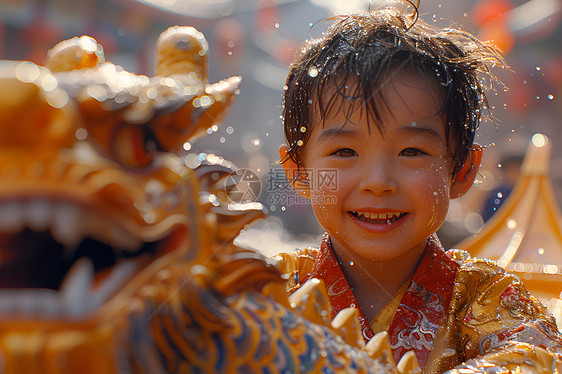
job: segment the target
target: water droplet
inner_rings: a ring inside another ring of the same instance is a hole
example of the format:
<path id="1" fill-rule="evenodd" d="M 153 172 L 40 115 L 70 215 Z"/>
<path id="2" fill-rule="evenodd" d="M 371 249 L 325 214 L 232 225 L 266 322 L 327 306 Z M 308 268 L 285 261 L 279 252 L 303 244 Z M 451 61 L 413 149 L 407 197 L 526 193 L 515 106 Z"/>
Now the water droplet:
<path id="1" fill-rule="evenodd" d="M 156 218 L 154 213 L 152 212 L 148 212 L 144 214 L 143 218 L 146 223 L 150 224 L 155 222 Z"/>
<path id="2" fill-rule="evenodd" d="M 300 131 L 304 133 L 305 131 L 306 133 L 306 129 L 307 130 L 305 126 L 301 126 Z"/>
<path id="3" fill-rule="evenodd" d="M 536 134 L 534 135 L 533 135 L 531 140 L 534 146 L 536 147 L 540 147 L 544 146 L 547 142 L 547 138 L 544 135 L 540 134 Z"/>
<path id="4" fill-rule="evenodd" d="M 303 145 L 303 141 L 302 140 L 298 140 L 297 142 L 297 146 L 302 146 Z"/>
<path id="5" fill-rule="evenodd" d="M 185 142 L 183 145 L 183 149 L 187 151 L 191 150 L 192 147 L 190 143 L 189 142 Z"/>
<path id="6" fill-rule="evenodd" d="M 537 250 L 538 254 L 543 255 L 545 251 L 544 252 L 544 248 L 538 248 Z"/>
<path id="7" fill-rule="evenodd" d="M 275 23 L 274 27 L 278 29 L 280 25 L 278 24 L 280 23 Z"/>
<path id="8" fill-rule="evenodd" d="M 58 84 L 56 80 L 53 76 L 49 74 L 43 80 L 41 86 L 42 89 L 47 92 L 50 92 L 54 90 L 58 87 Z"/>
<path id="9" fill-rule="evenodd" d="M 349 264 L 350 266 L 354 266 L 354 262 L 352 261 L 350 261 Z"/>
<path id="10" fill-rule="evenodd" d="M 201 162 L 201 161 L 197 155 L 195 154 L 188 154 L 185 159 L 185 162 L 186 166 L 192 169 L 194 169 L 200 166 Z"/>
<path id="11" fill-rule="evenodd" d="M 515 220 L 511 219 L 509 219 L 506 224 L 507 227 L 512 230 L 516 228 L 517 226 L 517 222 Z"/>
<path id="12" fill-rule="evenodd" d="M 497 197 L 501 199 L 503 196 L 504 195 L 500 192 L 498 192 L 497 195 Z"/>
<path id="13" fill-rule="evenodd" d="M 227 45 L 229 48 L 233 48 L 235 46 L 235 42 L 233 40 L 229 40 L 227 43 Z"/>
<path id="14" fill-rule="evenodd" d="M 158 93 L 156 89 L 152 87 L 146 91 L 146 93 L 147 97 L 151 99 L 156 99 L 156 98 L 158 95 Z"/>
<path id="15" fill-rule="evenodd" d="M 226 131 L 226 133 L 231 135 L 232 133 L 233 135 L 234 129 L 232 126 L 228 126 L 225 131 Z"/>
<path id="16" fill-rule="evenodd" d="M 75 137 L 79 140 L 84 140 L 86 139 L 88 135 L 88 131 L 84 128 L 80 128 L 75 131 Z"/>
<path id="17" fill-rule="evenodd" d="M 546 97 L 550 100 L 553 100 L 554 99 L 554 95 L 552 94 L 550 94 Z"/>
<path id="18" fill-rule="evenodd" d="M 466 12 L 464 13 L 463 14 L 464 17 L 468 17 L 468 15 Z"/>
<path id="19" fill-rule="evenodd" d="M 539 67 L 538 65 L 535 69 L 538 71 L 542 70 L 541 69 L 540 65 Z"/>
<path id="20" fill-rule="evenodd" d="M 502 166 L 501 162 L 500 164 L 499 162 L 497 165 L 498 168 L 501 168 Z"/>
<path id="21" fill-rule="evenodd" d="M 313 66 L 309 68 L 308 71 L 309 76 L 314 77 L 316 77 L 318 74 L 318 69 L 315 67 Z"/>
<path id="22" fill-rule="evenodd" d="M 442 6 L 441 2 L 439 5 L 438 3 L 438 8 L 441 8 Z"/>
<path id="23" fill-rule="evenodd" d="M 232 51 L 229 51 L 226 53 L 230 56 L 233 54 Z"/>
<path id="24" fill-rule="evenodd" d="M 225 143 L 226 140 L 225 137 L 220 137 L 219 141 L 221 142 L 219 143 Z"/>
<path id="25" fill-rule="evenodd" d="M 217 132 L 218 130 L 218 125 L 214 125 L 212 126 L 211 127 L 211 128 L 213 132 Z"/>
<path id="26" fill-rule="evenodd" d="M 34 63 L 27 61 L 22 62 L 16 67 L 15 72 L 17 79 L 23 82 L 28 83 L 32 82 L 36 79 L 41 75 L 39 68 Z"/>
<path id="27" fill-rule="evenodd" d="M 283 205 L 281 208 L 282 211 L 285 211 L 286 209 L 285 205 L 284 207 Z"/>
<path id="28" fill-rule="evenodd" d="M 536 99 L 539 100 L 540 98 L 540 96 L 536 96 Z"/>
<path id="29" fill-rule="evenodd" d="M 219 202 L 216 196 L 217 195 L 212 194 L 210 195 L 209 195 L 208 199 L 210 203 L 214 206 L 218 206 L 219 204 Z"/>

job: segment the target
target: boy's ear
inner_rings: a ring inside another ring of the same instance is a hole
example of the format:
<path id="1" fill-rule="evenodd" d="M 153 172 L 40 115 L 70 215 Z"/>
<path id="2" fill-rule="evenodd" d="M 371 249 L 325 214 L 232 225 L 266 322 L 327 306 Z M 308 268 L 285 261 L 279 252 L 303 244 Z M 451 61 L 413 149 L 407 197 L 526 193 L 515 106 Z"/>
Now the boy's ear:
<path id="1" fill-rule="evenodd" d="M 450 191 L 450 198 L 453 199 L 464 196 L 472 186 L 476 177 L 481 161 L 483 149 L 479 144 L 474 144 L 465 162 L 453 180 Z"/>
<path id="2" fill-rule="evenodd" d="M 286 176 L 292 187 L 297 193 L 306 198 L 310 198 L 310 182 L 306 173 L 303 173 L 303 168 L 298 165 L 292 158 L 288 157 L 289 146 L 285 144 L 282 144 L 279 149 L 280 159 L 285 170 Z"/>

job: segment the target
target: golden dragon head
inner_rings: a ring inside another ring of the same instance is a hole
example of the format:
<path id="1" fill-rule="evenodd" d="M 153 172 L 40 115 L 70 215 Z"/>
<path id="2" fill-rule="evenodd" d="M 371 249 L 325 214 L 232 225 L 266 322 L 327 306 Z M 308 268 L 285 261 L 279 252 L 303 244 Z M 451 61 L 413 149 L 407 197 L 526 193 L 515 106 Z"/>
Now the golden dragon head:
<path id="1" fill-rule="evenodd" d="M 364 347 L 355 309 L 344 310 L 333 322 L 326 318 L 330 315 L 326 292 L 319 281 L 310 282 L 289 298 L 279 272 L 258 254 L 235 247 L 232 242 L 243 226 L 264 214 L 260 203 L 235 203 L 229 197 L 231 166 L 220 157 L 197 157 L 199 162 L 192 168 L 186 166 L 182 145 L 222 119 L 238 90 L 239 76 L 213 84 L 207 83 L 207 44 L 202 34 L 191 27 L 173 27 L 160 36 L 154 77 L 133 74 L 104 60 L 103 50 L 94 39 L 85 36 L 62 42 L 49 51 L 45 68 L 28 62 L 0 61 L 0 361 L 1 373 L 121 373 L 266 372 L 286 371 L 317 372 L 323 368 L 338 372 L 398 372 L 383 334 Z M 415 372 L 410 355 L 401 372 Z"/>
<path id="2" fill-rule="evenodd" d="M 191 264 L 204 263 L 214 249 L 212 245 L 229 244 L 206 233 L 222 222 L 232 226 L 227 237 L 249 221 L 262 215 L 261 206 L 228 207 L 211 201 L 212 185 L 207 182 L 211 175 L 227 176 L 229 169 L 217 163 L 190 170 L 177 155 L 182 143 L 221 120 L 233 99 L 241 78 L 233 77 L 216 85 L 206 82 L 207 46 L 203 35 L 190 27 L 175 27 L 163 34 L 158 42 L 156 76 L 150 77 L 132 74 L 104 60 L 102 48 L 92 38 L 82 37 L 64 41 L 51 50 L 45 67 L 26 62 L 0 61 L 0 355 L 4 372 L 114 372 L 120 365 L 118 352 L 124 352 L 122 336 L 130 324 L 130 313 L 144 308 L 151 280 L 166 278 L 166 268 L 173 263 Z"/>

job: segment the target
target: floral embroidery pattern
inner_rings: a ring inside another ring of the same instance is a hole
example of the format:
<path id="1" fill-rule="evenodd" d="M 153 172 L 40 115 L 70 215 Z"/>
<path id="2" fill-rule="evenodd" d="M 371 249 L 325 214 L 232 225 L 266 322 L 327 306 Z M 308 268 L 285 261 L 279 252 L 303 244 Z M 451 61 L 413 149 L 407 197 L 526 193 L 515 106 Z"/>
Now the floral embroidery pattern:
<path id="1" fill-rule="evenodd" d="M 414 274 L 410 285 L 403 297 L 388 331 L 391 345 L 396 362 L 409 350 L 414 350 L 420 366 L 424 366 L 437 330 L 442 320 L 450 301 L 456 273 L 459 265 L 448 257 L 437 238 L 431 236 L 419 266 Z M 300 280 L 301 285 L 305 283 L 307 279 L 314 278 L 322 279 L 327 287 L 332 309 L 332 319 L 336 316 L 338 312 L 347 307 L 357 307 L 358 303 L 345 278 L 333 253 L 330 241 L 330 237 L 326 235 L 323 239 L 312 270 L 309 276 Z M 359 306 L 359 319 L 365 342 L 369 340 L 374 334 Z"/>

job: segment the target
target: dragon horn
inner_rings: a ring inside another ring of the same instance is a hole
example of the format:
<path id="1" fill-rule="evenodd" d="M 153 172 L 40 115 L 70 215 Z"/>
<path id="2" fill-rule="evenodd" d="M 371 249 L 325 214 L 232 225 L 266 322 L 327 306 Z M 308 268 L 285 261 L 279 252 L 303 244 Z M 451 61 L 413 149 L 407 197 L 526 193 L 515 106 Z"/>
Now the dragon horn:
<path id="1" fill-rule="evenodd" d="M 204 35 L 193 27 L 185 26 L 175 26 L 170 28 L 160 35 L 157 41 L 156 48 L 155 76 L 170 76 L 174 74 L 185 74 L 189 72 L 193 77 L 202 82 L 207 83 L 207 56 L 209 47 Z"/>
<path id="2" fill-rule="evenodd" d="M 296 291 L 289 296 L 289 302 L 294 308 L 296 312 L 306 319 L 315 324 L 321 325 L 332 328 L 331 322 L 330 321 L 331 309 L 327 292 L 323 281 L 316 278 L 314 278 L 309 280 Z M 319 311 L 324 311 L 327 313 L 319 313 Z"/>
<path id="3" fill-rule="evenodd" d="M 380 361 L 383 365 L 389 369 L 389 373 L 395 374 L 399 374 L 393 356 L 390 345 L 389 337 L 388 332 L 382 331 L 377 334 L 366 344 L 365 349 L 369 355 L 371 357 Z"/>
<path id="4" fill-rule="evenodd" d="M 48 51 L 47 59 L 45 61 L 45 65 L 51 72 L 55 73 L 86 68 L 91 68 L 103 63 L 105 59 L 102 46 L 94 39 L 88 36 L 76 37 L 60 42 Z"/>
<path id="5" fill-rule="evenodd" d="M 344 339 L 347 344 L 361 349 L 365 349 L 365 343 L 363 339 L 359 321 L 359 311 L 355 308 L 345 308 L 338 313 L 331 323 L 334 330 Z"/>
<path id="6" fill-rule="evenodd" d="M 407 351 L 402 357 L 398 363 L 397 368 L 400 374 L 419 374 L 422 372 L 416 357 L 414 351 Z"/>

